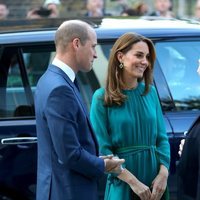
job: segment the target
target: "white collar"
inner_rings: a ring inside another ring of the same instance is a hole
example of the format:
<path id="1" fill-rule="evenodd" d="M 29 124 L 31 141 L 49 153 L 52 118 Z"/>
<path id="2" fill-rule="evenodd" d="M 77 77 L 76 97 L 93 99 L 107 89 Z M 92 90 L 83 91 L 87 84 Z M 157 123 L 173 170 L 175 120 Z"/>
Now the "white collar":
<path id="1" fill-rule="evenodd" d="M 64 71 L 65 74 L 69 77 L 72 82 L 74 82 L 75 78 L 75 72 L 66 64 L 60 60 L 56 58 L 54 58 L 52 64 L 58 67 L 59 68 L 63 71 Z"/>

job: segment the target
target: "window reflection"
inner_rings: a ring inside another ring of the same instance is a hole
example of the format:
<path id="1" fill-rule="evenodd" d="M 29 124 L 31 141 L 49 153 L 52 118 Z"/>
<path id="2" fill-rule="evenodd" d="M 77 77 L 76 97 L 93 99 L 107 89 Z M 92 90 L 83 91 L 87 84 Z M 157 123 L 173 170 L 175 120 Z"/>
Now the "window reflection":
<path id="1" fill-rule="evenodd" d="M 156 43 L 157 58 L 160 65 L 164 74 L 169 87 L 170 91 L 175 103 L 176 109 L 180 110 L 199 109 L 200 105 L 200 77 L 197 72 L 200 48 L 200 42 L 167 42 L 163 43 Z"/>

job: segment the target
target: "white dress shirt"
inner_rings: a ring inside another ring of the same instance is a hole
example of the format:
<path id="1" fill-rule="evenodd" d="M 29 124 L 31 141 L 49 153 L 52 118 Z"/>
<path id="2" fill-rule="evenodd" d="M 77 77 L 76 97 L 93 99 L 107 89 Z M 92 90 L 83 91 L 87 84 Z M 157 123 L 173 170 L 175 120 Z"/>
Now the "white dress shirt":
<path id="1" fill-rule="evenodd" d="M 72 82 L 74 82 L 75 78 L 75 72 L 67 65 L 60 60 L 56 58 L 55 57 L 52 63 L 54 65 L 61 69 L 63 71 L 64 71 L 65 74 L 69 77 Z"/>

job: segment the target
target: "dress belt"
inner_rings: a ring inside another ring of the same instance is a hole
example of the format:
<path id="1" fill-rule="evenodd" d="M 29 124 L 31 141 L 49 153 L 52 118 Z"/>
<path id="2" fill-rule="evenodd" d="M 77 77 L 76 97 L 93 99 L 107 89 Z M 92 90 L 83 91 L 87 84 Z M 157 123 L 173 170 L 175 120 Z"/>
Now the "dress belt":
<path id="1" fill-rule="evenodd" d="M 156 146 L 152 145 L 149 146 L 145 145 L 141 145 L 137 146 L 133 146 L 123 147 L 115 149 L 114 153 L 118 155 L 129 155 L 139 153 L 139 152 L 148 150 L 153 151 L 151 150 L 155 151 L 156 150 Z"/>

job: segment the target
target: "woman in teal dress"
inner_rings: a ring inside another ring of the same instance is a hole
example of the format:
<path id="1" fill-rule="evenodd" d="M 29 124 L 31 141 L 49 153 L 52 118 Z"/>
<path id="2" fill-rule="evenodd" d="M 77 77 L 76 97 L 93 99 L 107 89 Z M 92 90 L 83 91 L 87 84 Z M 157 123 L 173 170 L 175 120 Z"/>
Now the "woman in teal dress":
<path id="1" fill-rule="evenodd" d="M 143 36 L 132 33 L 126 33 L 117 40 L 112 48 L 108 65 L 108 71 L 106 84 L 105 88 L 101 88 L 96 91 L 93 97 L 90 116 L 92 124 L 97 136 L 100 147 L 100 151 L 102 155 L 112 154 L 117 157 L 126 159 L 121 174 L 109 174 L 107 180 L 105 195 L 105 200 L 131 200 L 135 199 L 150 200 L 165 200 L 170 198 L 167 189 L 167 184 L 168 172 L 170 161 L 170 149 L 159 100 L 155 89 L 152 83 L 153 68 L 155 57 L 155 50 L 151 41 Z"/>

